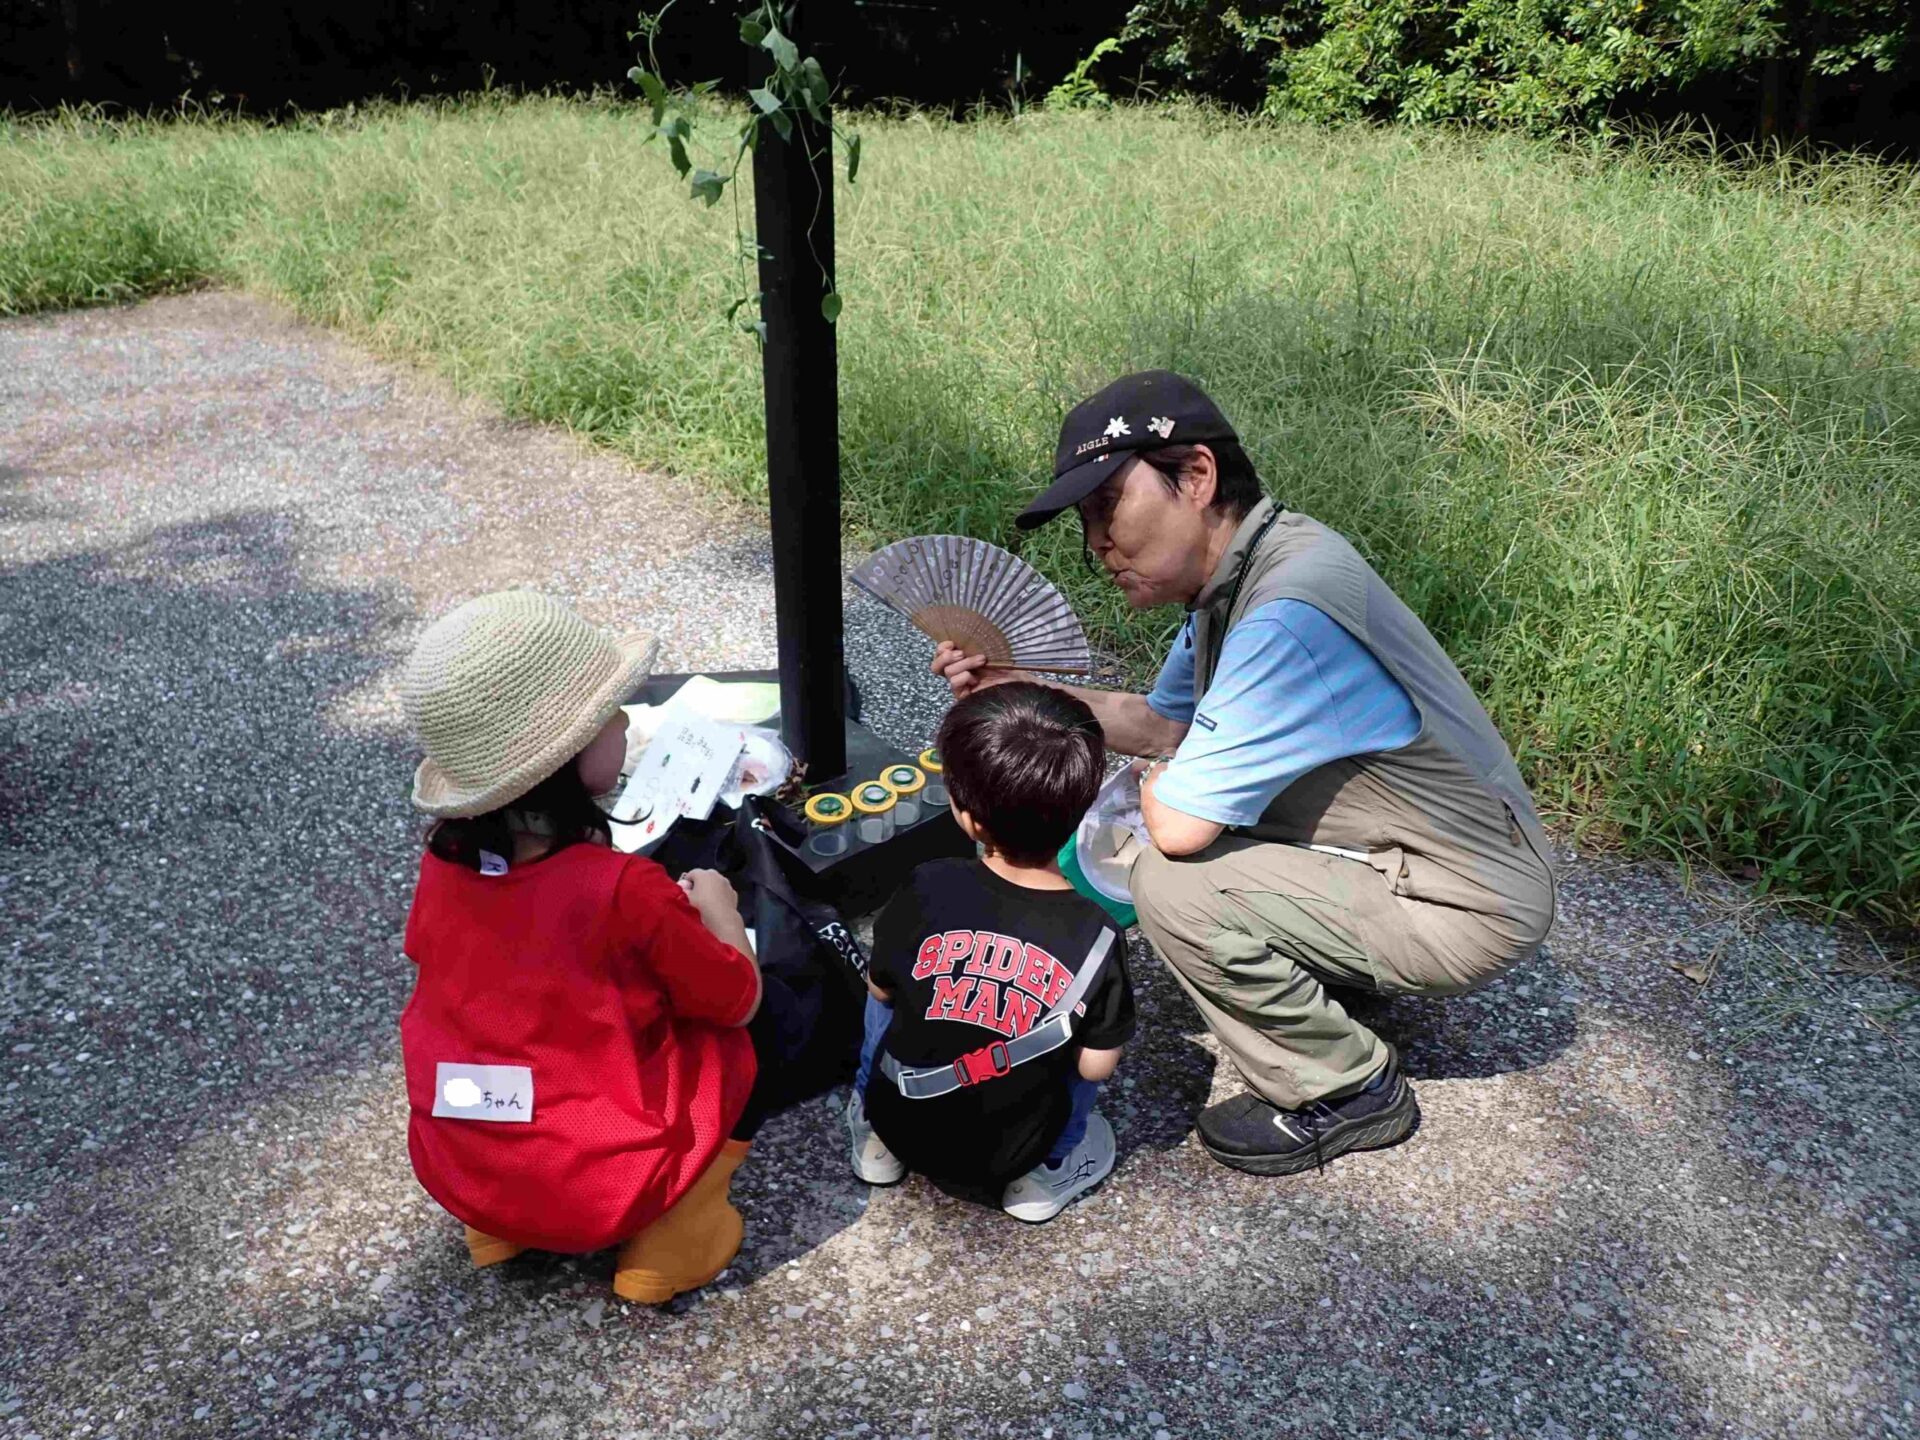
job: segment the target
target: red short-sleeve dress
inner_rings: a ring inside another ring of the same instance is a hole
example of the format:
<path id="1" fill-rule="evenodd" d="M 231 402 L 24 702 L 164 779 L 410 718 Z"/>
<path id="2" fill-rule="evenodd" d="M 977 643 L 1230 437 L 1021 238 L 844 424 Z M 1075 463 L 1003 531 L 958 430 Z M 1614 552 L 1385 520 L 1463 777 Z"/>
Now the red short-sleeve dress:
<path id="1" fill-rule="evenodd" d="M 739 1118 L 755 1079 L 754 1047 L 740 1023 L 756 1002 L 760 983 L 752 961 L 708 932 L 678 885 L 654 862 L 584 842 L 498 874 L 486 874 L 425 854 L 403 943 L 419 974 L 400 1026 L 410 1106 L 409 1151 L 416 1176 L 439 1205 L 478 1230 L 527 1247 L 581 1253 L 619 1243 L 663 1213 L 707 1167 Z"/>

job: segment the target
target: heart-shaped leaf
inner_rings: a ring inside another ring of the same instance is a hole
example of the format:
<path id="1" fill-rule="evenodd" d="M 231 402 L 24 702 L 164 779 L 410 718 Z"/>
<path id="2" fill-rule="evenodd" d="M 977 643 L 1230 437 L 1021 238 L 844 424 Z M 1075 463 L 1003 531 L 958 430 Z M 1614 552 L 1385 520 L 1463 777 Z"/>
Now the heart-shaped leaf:
<path id="1" fill-rule="evenodd" d="M 694 170 L 691 180 L 691 193 L 711 207 L 720 200 L 728 177 L 721 173 L 705 169 Z"/>
<path id="2" fill-rule="evenodd" d="M 795 43 L 776 28 L 770 28 L 758 43 L 772 55 L 777 66 L 783 70 L 794 70 L 799 64 L 799 55 Z"/>
<path id="3" fill-rule="evenodd" d="M 771 114 L 781 109 L 781 101 L 768 88 L 760 87 L 749 90 L 749 98 L 761 112 Z"/>
<path id="4" fill-rule="evenodd" d="M 843 308 L 842 296 L 836 291 L 829 291 L 822 296 L 821 303 L 821 310 L 824 317 L 830 324 L 836 322 Z"/>
<path id="5" fill-rule="evenodd" d="M 692 167 L 682 139 L 678 134 L 669 134 L 668 141 L 671 161 L 680 177 L 684 179 L 689 175 Z"/>
<path id="6" fill-rule="evenodd" d="M 808 95 L 822 105 L 826 104 L 830 98 L 830 86 L 822 68 L 816 58 L 809 56 L 801 64 L 801 82 Z"/>

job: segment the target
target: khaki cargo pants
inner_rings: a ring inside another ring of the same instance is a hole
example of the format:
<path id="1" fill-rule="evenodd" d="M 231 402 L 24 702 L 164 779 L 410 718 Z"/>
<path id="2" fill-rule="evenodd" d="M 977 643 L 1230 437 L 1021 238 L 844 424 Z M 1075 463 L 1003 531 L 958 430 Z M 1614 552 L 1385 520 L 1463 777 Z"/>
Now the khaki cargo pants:
<path id="1" fill-rule="evenodd" d="M 1327 983 L 1385 994 L 1461 994 L 1491 980 L 1533 951 L 1547 917 L 1519 915 L 1497 919 L 1393 895 L 1383 874 L 1362 860 L 1271 842 L 1229 836 L 1193 856 L 1171 858 L 1143 846 L 1132 868 L 1131 889 L 1141 928 L 1176 976 L 1255 1093 L 1282 1109 L 1357 1089 L 1380 1070 L 1387 1057 L 1384 1043 L 1328 993 Z"/>

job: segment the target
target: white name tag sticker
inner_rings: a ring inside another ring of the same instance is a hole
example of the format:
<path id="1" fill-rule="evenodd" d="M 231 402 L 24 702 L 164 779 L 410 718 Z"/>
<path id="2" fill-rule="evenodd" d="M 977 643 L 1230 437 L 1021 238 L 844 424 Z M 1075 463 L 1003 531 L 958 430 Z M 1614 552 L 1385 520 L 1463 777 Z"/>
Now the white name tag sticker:
<path id="1" fill-rule="evenodd" d="M 441 1062 L 436 1065 L 435 1098 L 431 1114 L 436 1117 L 511 1123 L 530 1123 L 534 1113 L 534 1089 L 531 1068 L 522 1066 L 464 1064 Z"/>

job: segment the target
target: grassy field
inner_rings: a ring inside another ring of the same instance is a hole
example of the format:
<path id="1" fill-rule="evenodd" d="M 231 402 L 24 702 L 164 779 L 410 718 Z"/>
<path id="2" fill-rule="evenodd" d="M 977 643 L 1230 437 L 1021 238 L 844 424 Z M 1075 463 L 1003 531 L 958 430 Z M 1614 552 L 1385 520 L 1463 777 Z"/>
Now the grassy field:
<path id="1" fill-rule="evenodd" d="M 861 540 L 945 529 L 1009 540 L 1013 510 L 1044 474 L 1063 406 L 1122 369 L 1165 364 L 1197 376 L 1236 418 L 1273 494 L 1349 533 L 1455 653 L 1523 758 L 1545 809 L 1600 839 L 1719 864 L 1836 908 L 1911 927 L 1920 910 L 1920 171 L 1855 160 L 1735 167 L 1658 148 L 1590 155 L 1500 138 L 1255 126 L 1196 111 L 1156 110 L 976 123 L 868 117 L 861 183 L 840 193 L 844 466 L 849 514 Z M 0 314 L 118 300 L 211 280 L 271 294 L 386 351 L 418 360 L 518 415 L 567 424 L 639 461 L 752 494 L 763 484 L 757 354 L 721 316 L 736 292 L 732 214 L 690 204 L 630 112 L 613 104 L 535 100 L 381 109 L 275 129 L 242 124 L 0 124 Z M 1097 638 L 1144 676 L 1177 615 L 1130 616 L 1083 570 L 1071 524 L 1045 531 L 1025 552 L 1066 585 Z"/>

